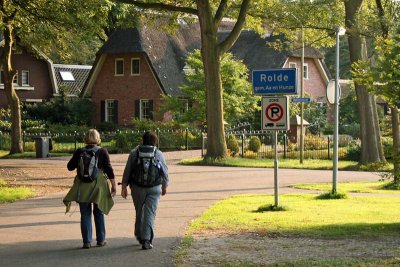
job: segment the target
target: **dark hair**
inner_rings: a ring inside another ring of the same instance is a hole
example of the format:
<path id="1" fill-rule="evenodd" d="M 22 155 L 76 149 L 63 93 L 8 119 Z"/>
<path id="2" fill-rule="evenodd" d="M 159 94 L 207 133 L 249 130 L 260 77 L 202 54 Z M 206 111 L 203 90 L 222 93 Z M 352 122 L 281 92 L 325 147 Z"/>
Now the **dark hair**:
<path id="1" fill-rule="evenodd" d="M 142 141 L 143 145 L 147 145 L 154 146 L 157 144 L 158 139 L 155 133 L 148 131 L 146 131 L 143 136 L 142 139 Z"/>

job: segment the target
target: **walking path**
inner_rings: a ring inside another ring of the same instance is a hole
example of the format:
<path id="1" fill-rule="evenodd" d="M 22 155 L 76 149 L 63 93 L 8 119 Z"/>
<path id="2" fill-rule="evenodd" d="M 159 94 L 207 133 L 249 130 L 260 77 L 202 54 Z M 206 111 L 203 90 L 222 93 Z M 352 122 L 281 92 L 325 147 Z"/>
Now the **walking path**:
<path id="1" fill-rule="evenodd" d="M 80 217 L 79 208 L 74 204 L 71 209 L 73 213 L 65 214 L 65 208 L 62 202 L 65 192 L 40 198 L 23 200 L 13 203 L 0 205 L 0 266 L 93 266 L 172 266 L 173 250 L 178 246 L 188 224 L 193 219 L 197 217 L 211 204 L 230 195 L 256 193 L 273 194 L 273 169 L 252 168 L 184 166 L 176 164 L 180 158 L 200 156 L 200 151 L 186 151 L 182 152 L 165 152 L 170 172 L 170 184 L 167 195 L 161 198 L 156 221 L 154 248 L 144 252 L 133 237 L 134 208 L 130 197 L 126 200 L 117 195 L 115 199 L 115 205 L 106 219 L 107 238 L 108 244 L 104 247 L 85 250 L 80 249 L 82 245 L 80 233 Z M 294 192 L 288 185 L 298 183 L 331 182 L 332 171 L 279 169 L 280 193 Z M 45 171 L 50 166 L 65 170 L 68 158 L 50 158 L 48 159 L 20 160 L 0 160 L 0 169 L 5 166 L 30 166 L 34 164 Z M 339 181 L 375 181 L 379 179 L 378 174 L 359 172 L 339 172 Z M 110 156 L 118 181 L 120 181 L 128 154 Z"/>

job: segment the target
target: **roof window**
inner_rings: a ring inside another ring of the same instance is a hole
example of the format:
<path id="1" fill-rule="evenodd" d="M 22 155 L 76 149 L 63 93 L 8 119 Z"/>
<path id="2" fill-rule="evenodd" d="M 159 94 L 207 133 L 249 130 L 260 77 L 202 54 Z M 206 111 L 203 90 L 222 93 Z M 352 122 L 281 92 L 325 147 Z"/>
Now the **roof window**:
<path id="1" fill-rule="evenodd" d="M 60 71 L 60 74 L 63 81 L 75 81 L 75 79 L 71 71 Z"/>

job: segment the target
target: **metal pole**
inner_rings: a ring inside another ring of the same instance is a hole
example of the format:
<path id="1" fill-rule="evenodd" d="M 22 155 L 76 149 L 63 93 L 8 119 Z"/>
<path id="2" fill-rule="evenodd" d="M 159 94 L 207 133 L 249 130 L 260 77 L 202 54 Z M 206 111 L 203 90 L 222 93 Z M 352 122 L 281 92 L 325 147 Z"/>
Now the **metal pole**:
<path id="1" fill-rule="evenodd" d="M 304 125 L 303 120 L 304 104 L 305 103 L 301 102 L 300 111 L 301 126 L 300 133 L 300 164 L 303 164 L 304 158 Z M 301 61 L 301 98 L 305 97 L 304 96 L 304 28 L 302 24 L 301 29 L 302 48 Z"/>
<path id="2" fill-rule="evenodd" d="M 279 205 L 279 197 L 278 172 L 278 163 L 277 144 L 277 131 L 274 131 L 274 193 L 275 203 L 275 207 L 278 207 Z"/>
<path id="3" fill-rule="evenodd" d="M 338 167 L 338 135 L 339 113 L 339 29 L 340 28 L 336 29 L 336 62 L 335 85 L 335 90 L 334 117 L 334 130 L 333 151 L 333 185 L 332 192 L 333 194 L 337 193 Z"/>

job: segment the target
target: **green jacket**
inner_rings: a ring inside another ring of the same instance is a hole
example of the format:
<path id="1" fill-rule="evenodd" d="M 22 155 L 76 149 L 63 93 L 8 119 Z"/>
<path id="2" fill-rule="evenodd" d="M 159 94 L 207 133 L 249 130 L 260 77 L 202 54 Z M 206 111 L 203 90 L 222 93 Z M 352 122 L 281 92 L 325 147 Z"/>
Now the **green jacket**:
<path id="1" fill-rule="evenodd" d="M 95 203 L 102 212 L 107 215 L 113 206 L 114 202 L 112 197 L 110 191 L 109 183 L 107 177 L 101 171 L 98 176 L 97 180 L 90 183 L 85 183 L 80 181 L 78 177 L 75 177 L 74 183 L 73 185 L 63 200 L 63 201 L 66 206 L 66 214 L 70 209 L 72 200 L 78 203 Z"/>

